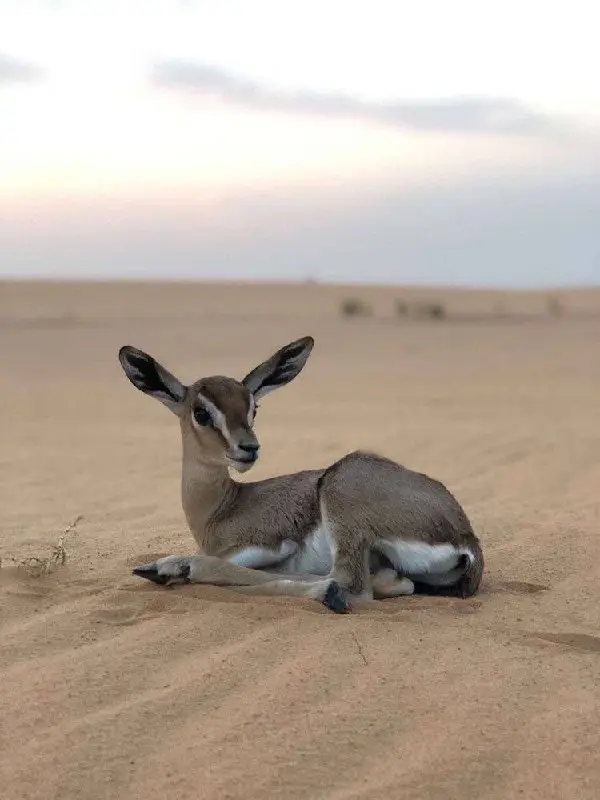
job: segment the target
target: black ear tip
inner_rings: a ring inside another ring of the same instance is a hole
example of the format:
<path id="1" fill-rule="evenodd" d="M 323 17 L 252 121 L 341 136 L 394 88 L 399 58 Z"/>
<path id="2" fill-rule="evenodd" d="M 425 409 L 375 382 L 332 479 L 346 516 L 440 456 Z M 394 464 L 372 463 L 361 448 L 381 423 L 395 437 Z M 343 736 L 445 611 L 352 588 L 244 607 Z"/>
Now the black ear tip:
<path id="1" fill-rule="evenodd" d="M 279 352 L 286 359 L 294 359 L 303 358 L 304 362 L 312 350 L 314 343 L 314 338 L 310 336 L 306 336 L 291 342 L 283 347 Z"/>
<path id="2" fill-rule="evenodd" d="M 118 356 L 121 363 L 123 365 L 139 362 L 147 362 L 153 360 L 145 352 L 131 345 L 124 345 L 119 350 Z"/>

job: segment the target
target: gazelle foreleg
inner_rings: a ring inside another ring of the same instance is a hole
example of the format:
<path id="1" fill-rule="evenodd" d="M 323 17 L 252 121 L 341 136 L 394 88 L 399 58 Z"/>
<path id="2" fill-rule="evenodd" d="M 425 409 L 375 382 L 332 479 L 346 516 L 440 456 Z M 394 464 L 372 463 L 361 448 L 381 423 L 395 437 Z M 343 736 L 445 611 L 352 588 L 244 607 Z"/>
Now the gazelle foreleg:
<path id="1" fill-rule="evenodd" d="M 320 601 L 331 610 L 341 614 L 349 611 L 347 595 L 331 577 L 324 578 L 310 575 L 283 575 L 240 566 L 214 556 L 197 555 L 195 556 L 168 556 L 151 563 L 134 568 L 133 574 L 165 586 L 189 583 L 235 587 L 235 591 L 250 594 L 260 594 L 304 597 Z"/>

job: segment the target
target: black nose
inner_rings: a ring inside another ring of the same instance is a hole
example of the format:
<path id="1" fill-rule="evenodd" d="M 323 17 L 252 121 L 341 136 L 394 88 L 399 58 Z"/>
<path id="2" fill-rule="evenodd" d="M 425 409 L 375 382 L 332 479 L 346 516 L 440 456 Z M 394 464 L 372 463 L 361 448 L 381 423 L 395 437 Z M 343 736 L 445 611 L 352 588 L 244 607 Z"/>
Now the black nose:
<path id="1" fill-rule="evenodd" d="M 259 444 L 255 443 L 248 443 L 244 444 L 240 443 L 237 448 L 248 455 L 248 460 L 256 460 L 260 448 Z"/>

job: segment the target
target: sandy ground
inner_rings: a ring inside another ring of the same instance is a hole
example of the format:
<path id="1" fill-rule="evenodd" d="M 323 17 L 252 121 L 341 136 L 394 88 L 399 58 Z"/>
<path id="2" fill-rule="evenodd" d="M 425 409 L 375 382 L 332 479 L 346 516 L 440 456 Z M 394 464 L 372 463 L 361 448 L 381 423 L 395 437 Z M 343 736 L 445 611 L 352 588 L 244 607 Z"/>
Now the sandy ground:
<path id="1" fill-rule="evenodd" d="M 423 798 L 428 800 L 530 798 L 583 800 L 600 797 L 600 316 L 600 293 L 569 293 L 563 300 L 577 314 L 548 318 L 544 296 L 449 293 L 443 298 L 455 318 L 441 322 L 395 322 L 390 291 L 316 287 L 0 286 L 1 472 L 0 784 L 2 797 L 35 799 L 156 798 Z M 240 376 L 281 344 L 310 332 L 317 343 L 307 369 L 295 383 L 263 401 L 257 424 L 264 456 L 247 479 L 323 465 L 357 447 L 370 447 L 445 481 L 469 513 L 484 545 L 488 565 L 481 593 L 471 600 L 417 597 L 385 601 L 343 618 L 314 603 L 284 598 L 245 598 L 225 589 L 189 586 L 167 591 L 129 576 L 132 565 L 158 554 L 194 552 L 179 503 L 179 433 L 176 420 L 159 404 L 135 391 L 120 371 L 115 352 L 125 342 L 147 349 L 186 381 L 214 372 Z M 46 577 L 31 577 L 7 560 L 48 556 L 60 533 L 78 515 L 84 516 L 67 541 L 68 564 Z M 336 312 L 341 296 L 366 296 L 377 312 L 371 319 L 341 320 Z M 533 317 L 468 319 L 464 314 L 501 311 Z"/>

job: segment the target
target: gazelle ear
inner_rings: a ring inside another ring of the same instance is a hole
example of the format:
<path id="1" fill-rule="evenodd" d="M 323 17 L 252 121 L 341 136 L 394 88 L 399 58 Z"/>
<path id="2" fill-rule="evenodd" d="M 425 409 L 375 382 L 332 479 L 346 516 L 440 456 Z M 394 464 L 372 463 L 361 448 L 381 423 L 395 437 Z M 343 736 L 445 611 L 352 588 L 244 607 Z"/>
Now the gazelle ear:
<path id="1" fill-rule="evenodd" d="M 287 384 L 297 376 L 304 366 L 313 348 L 314 342 L 312 337 L 308 336 L 297 340 L 283 347 L 267 360 L 259 365 L 246 375 L 242 382 L 254 396 L 257 400 L 274 390 Z"/>
<path id="2" fill-rule="evenodd" d="M 146 353 L 132 346 L 123 346 L 119 351 L 119 359 L 125 373 L 133 385 L 141 391 L 153 397 L 161 402 L 174 413 L 179 416 L 182 411 L 187 391 L 187 388 L 159 363 Z"/>

